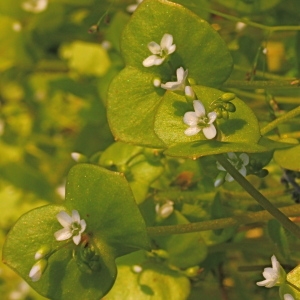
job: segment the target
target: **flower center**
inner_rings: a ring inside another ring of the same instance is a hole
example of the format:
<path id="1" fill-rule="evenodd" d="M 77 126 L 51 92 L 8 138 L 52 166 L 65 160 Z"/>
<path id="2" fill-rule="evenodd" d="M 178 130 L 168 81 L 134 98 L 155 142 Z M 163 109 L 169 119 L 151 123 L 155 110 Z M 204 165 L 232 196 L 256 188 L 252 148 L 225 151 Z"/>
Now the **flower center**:
<path id="1" fill-rule="evenodd" d="M 81 230 L 81 225 L 79 223 L 75 222 L 74 221 L 71 225 L 71 230 L 73 235 L 75 235 L 75 236 L 79 234 Z"/>
<path id="2" fill-rule="evenodd" d="M 209 126 L 208 122 L 209 124 L 209 118 L 207 116 L 203 116 L 205 117 L 198 118 L 198 125 L 201 127 L 207 127 Z"/>

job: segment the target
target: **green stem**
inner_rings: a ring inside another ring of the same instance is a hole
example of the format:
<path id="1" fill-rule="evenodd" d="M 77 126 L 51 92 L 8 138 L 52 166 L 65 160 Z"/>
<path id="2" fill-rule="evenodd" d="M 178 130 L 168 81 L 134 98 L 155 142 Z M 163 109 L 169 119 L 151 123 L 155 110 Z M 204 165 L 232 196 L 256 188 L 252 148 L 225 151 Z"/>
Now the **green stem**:
<path id="1" fill-rule="evenodd" d="M 295 117 L 299 115 L 300 115 L 300 106 L 298 106 L 298 107 L 288 112 L 287 113 L 271 122 L 267 125 L 261 129 L 261 134 L 264 135 L 269 132 L 275 128 L 280 124 L 290 120 Z"/>
<path id="2" fill-rule="evenodd" d="M 246 180 L 246 178 L 239 173 L 235 168 L 227 159 L 223 154 L 214 155 L 218 161 L 225 169 L 237 182 L 247 192 L 265 209 L 282 224 L 283 228 L 284 227 L 291 232 L 297 237 L 300 238 L 300 228 L 295 224 L 291 221 L 289 219 L 286 215 L 279 210 L 266 198 Z"/>
<path id="3" fill-rule="evenodd" d="M 214 220 L 184 224 L 163 226 L 147 227 L 147 231 L 150 236 L 158 236 L 174 234 L 182 234 L 187 233 L 204 231 L 221 229 L 229 227 L 242 225 L 247 224 L 260 222 L 264 222 L 273 218 L 268 211 L 263 210 L 258 212 L 250 212 L 227 218 L 222 218 Z M 279 212 L 285 216 L 300 216 L 300 207 L 298 204 L 281 208 Z M 290 221 L 288 221 L 292 224 L 297 227 L 295 224 Z"/>
<path id="4" fill-rule="evenodd" d="M 300 30 L 300 26 L 287 25 L 285 26 L 269 26 L 260 24 L 249 20 L 245 18 L 241 18 L 233 16 L 205 7 L 203 7 L 203 9 L 211 13 L 229 20 L 236 22 L 242 22 L 250 26 L 262 29 L 268 31 L 272 32 L 277 31 L 298 31 Z"/>
<path id="5" fill-rule="evenodd" d="M 274 89 L 281 88 L 279 89 L 286 88 L 299 88 L 298 84 L 294 84 L 292 83 L 296 80 L 288 80 L 262 81 L 258 81 L 228 80 L 221 86 L 224 88 L 232 88 L 253 89 L 257 89 L 261 88 L 262 89 L 270 89 L 270 88 Z"/>

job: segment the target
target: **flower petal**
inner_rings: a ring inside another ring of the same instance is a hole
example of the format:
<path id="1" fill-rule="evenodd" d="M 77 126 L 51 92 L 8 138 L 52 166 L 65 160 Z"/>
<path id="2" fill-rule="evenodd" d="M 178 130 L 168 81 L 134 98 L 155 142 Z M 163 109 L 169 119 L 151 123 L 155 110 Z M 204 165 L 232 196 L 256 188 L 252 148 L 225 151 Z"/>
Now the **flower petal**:
<path id="1" fill-rule="evenodd" d="M 203 132 L 206 138 L 209 139 L 213 139 L 216 135 L 217 132 L 215 126 L 212 124 L 207 127 L 204 127 L 203 130 Z"/>
<path id="2" fill-rule="evenodd" d="M 177 80 L 178 82 L 182 82 L 184 79 L 185 72 L 184 71 L 183 67 L 181 67 L 176 70 Z"/>
<path id="3" fill-rule="evenodd" d="M 239 155 L 240 160 L 242 161 L 244 166 L 247 166 L 249 163 L 249 156 L 245 153 L 243 153 Z"/>
<path id="4" fill-rule="evenodd" d="M 148 57 L 143 61 L 143 66 L 146 67 L 150 67 L 156 64 L 156 61 L 159 57 L 156 55 L 152 55 Z"/>
<path id="5" fill-rule="evenodd" d="M 247 170 L 245 166 L 243 166 L 239 169 L 239 173 L 245 177 L 247 174 Z"/>
<path id="6" fill-rule="evenodd" d="M 81 228 L 80 233 L 84 232 L 86 228 L 86 224 L 85 220 L 81 220 L 80 223 Z"/>
<path id="7" fill-rule="evenodd" d="M 56 215 L 58 221 L 63 227 L 67 227 L 72 223 L 72 219 L 71 216 L 70 216 L 64 211 L 60 211 L 57 215 L 57 217 Z"/>
<path id="8" fill-rule="evenodd" d="M 175 43 L 174 45 L 171 45 L 168 49 L 168 54 L 172 54 L 174 51 L 175 53 L 176 47 Z"/>
<path id="9" fill-rule="evenodd" d="M 271 258 L 272 268 L 277 272 L 279 272 L 280 268 L 280 264 L 277 259 L 275 255 L 274 254 Z"/>
<path id="10" fill-rule="evenodd" d="M 183 118 L 183 122 L 187 125 L 192 126 L 196 126 L 198 122 L 198 118 L 195 112 L 186 112 Z"/>
<path id="11" fill-rule="evenodd" d="M 80 216 L 78 211 L 76 210 L 72 210 L 72 223 L 78 223 L 79 225 L 80 221 Z"/>
<path id="12" fill-rule="evenodd" d="M 191 136 L 195 135 L 201 131 L 201 130 L 202 129 L 197 126 L 192 126 L 194 127 L 190 127 L 184 131 L 185 135 L 190 136 Z"/>
<path id="13" fill-rule="evenodd" d="M 256 283 L 258 286 L 266 286 L 266 288 L 269 282 L 269 279 L 268 281 L 267 279 Z"/>
<path id="14" fill-rule="evenodd" d="M 226 171 L 226 170 L 217 160 L 216 165 L 217 163 L 217 169 L 222 171 Z"/>
<path id="15" fill-rule="evenodd" d="M 167 50 L 172 46 L 173 40 L 173 36 L 170 34 L 164 34 L 164 36 L 162 37 L 160 45 L 162 49 Z"/>
<path id="16" fill-rule="evenodd" d="M 238 159 L 235 153 L 233 152 L 228 152 L 227 154 L 229 158 L 231 161 L 235 161 L 238 160 Z"/>
<path id="17" fill-rule="evenodd" d="M 284 296 L 284 300 L 295 300 L 293 296 L 290 294 L 284 294 L 283 298 Z"/>
<path id="18" fill-rule="evenodd" d="M 209 112 L 207 116 L 208 116 L 209 120 L 208 124 L 211 124 L 215 122 L 213 121 L 215 121 L 217 117 L 217 113 L 215 112 Z"/>
<path id="19" fill-rule="evenodd" d="M 37 264 L 35 264 L 31 269 L 29 275 L 29 276 L 33 282 L 34 282 L 38 281 L 41 277 L 42 273 L 42 271 L 39 265 Z"/>
<path id="20" fill-rule="evenodd" d="M 234 179 L 228 172 L 225 177 L 225 179 L 227 182 L 231 182 L 235 180 Z"/>
<path id="21" fill-rule="evenodd" d="M 147 45 L 149 50 L 150 50 L 152 54 L 160 55 L 161 51 L 161 49 L 160 45 L 159 45 L 155 42 L 153 41 L 151 42 Z"/>
<path id="22" fill-rule="evenodd" d="M 197 100 L 194 100 L 193 103 L 194 109 L 197 117 L 204 117 L 205 115 L 205 110 L 204 106 L 201 101 Z"/>
<path id="23" fill-rule="evenodd" d="M 66 240 L 70 238 L 71 238 L 72 234 L 72 231 L 68 228 L 64 228 L 60 230 L 59 230 L 54 233 L 54 235 L 57 241 L 61 241 Z"/>
<path id="24" fill-rule="evenodd" d="M 165 84 L 161 84 L 161 88 L 163 88 L 167 90 L 177 90 L 180 85 L 178 82 L 166 82 Z"/>
<path id="25" fill-rule="evenodd" d="M 73 242 L 77 245 L 80 243 L 81 239 L 81 234 L 77 234 L 79 235 L 73 236 Z"/>

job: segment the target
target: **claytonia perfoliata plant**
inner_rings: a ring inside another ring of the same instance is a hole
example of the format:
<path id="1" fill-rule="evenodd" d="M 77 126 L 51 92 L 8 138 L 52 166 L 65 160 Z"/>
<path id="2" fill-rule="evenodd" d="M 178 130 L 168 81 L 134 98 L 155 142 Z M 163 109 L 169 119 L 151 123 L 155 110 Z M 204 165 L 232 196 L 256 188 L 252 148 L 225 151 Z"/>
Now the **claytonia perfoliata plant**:
<path id="1" fill-rule="evenodd" d="M 215 127 L 213 124 L 217 117 L 217 116 L 216 112 L 210 112 L 206 115 L 205 107 L 204 106 L 201 101 L 197 100 L 194 100 L 193 103 L 194 108 L 194 112 L 186 112 L 183 118 L 183 122 L 190 127 L 188 128 L 184 131 L 185 135 L 190 136 L 196 135 L 198 133 L 202 130 L 204 135 L 207 139 L 212 139 L 216 136 L 217 132 Z"/>
<path id="2" fill-rule="evenodd" d="M 229 162 L 239 171 L 239 173 L 245 177 L 247 175 L 247 171 L 246 167 L 249 163 L 249 156 L 245 153 L 243 153 L 238 156 L 234 153 L 233 152 L 229 152 L 227 153 Z M 234 178 L 228 173 L 222 173 L 227 171 L 222 167 L 218 161 L 217 163 L 217 169 L 221 171 L 223 171 L 220 176 L 218 176 L 214 183 L 215 187 L 217 187 L 221 185 L 224 181 L 224 179 L 229 182 L 235 181 L 234 180 Z M 224 176 L 222 175 L 227 174 Z"/>
<path id="3" fill-rule="evenodd" d="M 21 6 L 23 10 L 28 11 L 26 12 L 38 13 L 42 12 L 47 9 L 48 4 L 48 0 L 27 0 L 23 2 L 22 2 Z"/>
<path id="4" fill-rule="evenodd" d="M 264 269 L 263 274 L 265 278 L 265 280 L 255 283 L 259 286 L 265 286 L 266 288 L 270 288 L 276 285 L 280 285 L 282 283 L 286 280 L 286 274 L 274 254 L 271 258 L 272 266 L 273 267 L 268 267 Z"/>
<path id="5" fill-rule="evenodd" d="M 163 89 L 175 91 L 176 90 L 180 90 L 184 91 L 186 86 L 185 84 L 188 74 L 188 70 L 186 70 L 184 71 L 183 67 L 181 67 L 176 70 L 177 80 L 178 81 L 172 82 L 167 82 L 163 84 L 161 84 L 161 86 Z"/>
<path id="6" fill-rule="evenodd" d="M 162 38 L 159 46 L 155 41 L 153 41 L 148 44 L 148 48 L 153 55 L 151 55 L 144 60 L 143 62 L 143 66 L 146 67 L 150 67 L 156 65 L 161 65 L 168 56 L 169 55 L 173 53 L 176 49 L 176 45 L 174 44 L 173 43 L 173 36 L 170 34 L 165 33 Z"/>
<path id="7" fill-rule="evenodd" d="M 66 240 L 72 237 L 73 238 L 73 242 L 77 245 L 80 243 L 81 239 L 81 234 L 85 231 L 86 227 L 86 223 L 83 219 L 81 220 L 79 214 L 77 210 L 73 210 L 72 212 L 72 216 L 68 215 L 65 211 L 62 211 L 57 214 L 57 218 L 59 222 L 64 228 L 59 230 L 54 233 L 56 240 L 61 241 Z"/>

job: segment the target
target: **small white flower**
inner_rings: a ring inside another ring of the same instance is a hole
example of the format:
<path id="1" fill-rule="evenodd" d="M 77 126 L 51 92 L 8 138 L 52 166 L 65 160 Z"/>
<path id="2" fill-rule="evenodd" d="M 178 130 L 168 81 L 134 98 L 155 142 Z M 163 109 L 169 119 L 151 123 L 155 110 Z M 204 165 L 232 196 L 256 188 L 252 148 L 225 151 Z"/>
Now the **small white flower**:
<path id="1" fill-rule="evenodd" d="M 56 240 L 61 241 L 66 240 L 72 237 L 75 244 L 77 245 L 80 243 L 81 239 L 81 234 L 85 231 L 86 227 L 86 223 L 84 219 L 80 220 L 80 216 L 77 210 L 73 210 L 72 212 L 72 216 L 70 216 L 64 211 L 62 211 L 57 214 L 57 218 L 59 222 L 64 228 L 55 232 L 54 235 L 56 239 Z"/>
<path id="2" fill-rule="evenodd" d="M 137 8 L 143 1 L 144 0 L 136 0 L 137 4 L 134 4 L 127 6 L 127 10 L 129 13 L 133 13 Z"/>
<path id="3" fill-rule="evenodd" d="M 14 22 L 12 25 L 12 29 L 16 32 L 20 32 L 22 29 L 22 24 L 19 22 Z"/>
<path id="4" fill-rule="evenodd" d="M 159 78 L 155 78 L 153 81 L 153 85 L 156 87 L 160 87 L 161 83 L 161 80 Z"/>
<path id="5" fill-rule="evenodd" d="M 39 13 L 47 9 L 48 4 L 48 0 L 25 0 L 27 1 L 22 2 L 21 6 L 23 10 L 34 13 Z"/>
<path id="6" fill-rule="evenodd" d="M 245 177 L 247 175 L 247 171 L 246 167 L 249 163 L 249 156 L 245 153 L 240 154 L 238 158 L 235 153 L 232 152 L 227 153 L 227 154 L 229 158 L 229 162 L 239 171 L 239 173 Z M 225 180 L 229 182 L 235 181 L 234 180 L 234 179 L 228 172 L 225 177 Z M 222 171 L 227 171 L 219 164 L 221 163 L 217 162 L 217 169 L 221 170 Z"/>
<path id="7" fill-rule="evenodd" d="M 46 268 L 48 263 L 47 260 L 43 259 L 41 259 L 34 264 L 29 273 L 29 276 L 33 282 L 34 282 L 38 281 L 41 277 Z"/>
<path id="8" fill-rule="evenodd" d="M 157 216 L 164 219 L 168 218 L 173 212 L 174 210 L 174 202 L 167 200 L 168 201 L 164 204 L 162 205 L 158 204 L 160 203 L 156 204 L 155 209 Z"/>
<path id="9" fill-rule="evenodd" d="M 175 82 L 168 82 L 164 84 L 161 84 L 161 87 L 167 90 L 180 90 L 184 91 L 186 86 L 185 84 L 188 74 L 188 70 L 184 71 L 183 67 L 181 67 L 177 69 L 176 73 L 177 77 L 177 81 Z"/>
<path id="10" fill-rule="evenodd" d="M 217 116 L 216 112 L 211 112 L 206 115 L 205 109 L 201 101 L 197 100 L 194 100 L 193 103 L 194 108 L 194 112 L 186 112 L 183 118 L 183 122 L 191 127 L 187 128 L 184 133 L 188 136 L 192 136 L 197 134 L 198 133 L 203 129 L 203 133 L 207 139 L 211 139 L 215 137 L 217 132 L 215 127 L 213 124 L 217 117 Z"/>
<path id="11" fill-rule="evenodd" d="M 276 285 L 281 283 L 284 279 L 285 281 L 285 273 L 280 264 L 276 258 L 274 254 L 271 258 L 272 266 L 272 268 L 268 267 L 269 268 L 264 268 L 263 275 L 265 278 L 265 280 L 255 283 L 259 286 L 265 286 L 266 288 L 270 288 Z"/>
<path id="12" fill-rule="evenodd" d="M 132 269 L 134 273 L 141 273 L 143 270 L 141 266 L 139 265 L 133 265 Z"/>
<path id="13" fill-rule="evenodd" d="M 283 298 L 284 296 L 284 300 L 295 300 L 293 296 L 290 294 L 284 294 Z"/>
<path id="14" fill-rule="evenodd" d="M 176 50 L 176 46 L 173 42 L 173 36 L 170 34 L 165 33 L 162 38 L 159 46 L 155 41 L 153 41 L 148 44 L 148 48 L 153 55 L 151 55 L 144 60 L 143 62 L 143 66 L 146 67 L 150 67 L 154 65 L 161 65 L 168 55 L 172 53 Z"/>

